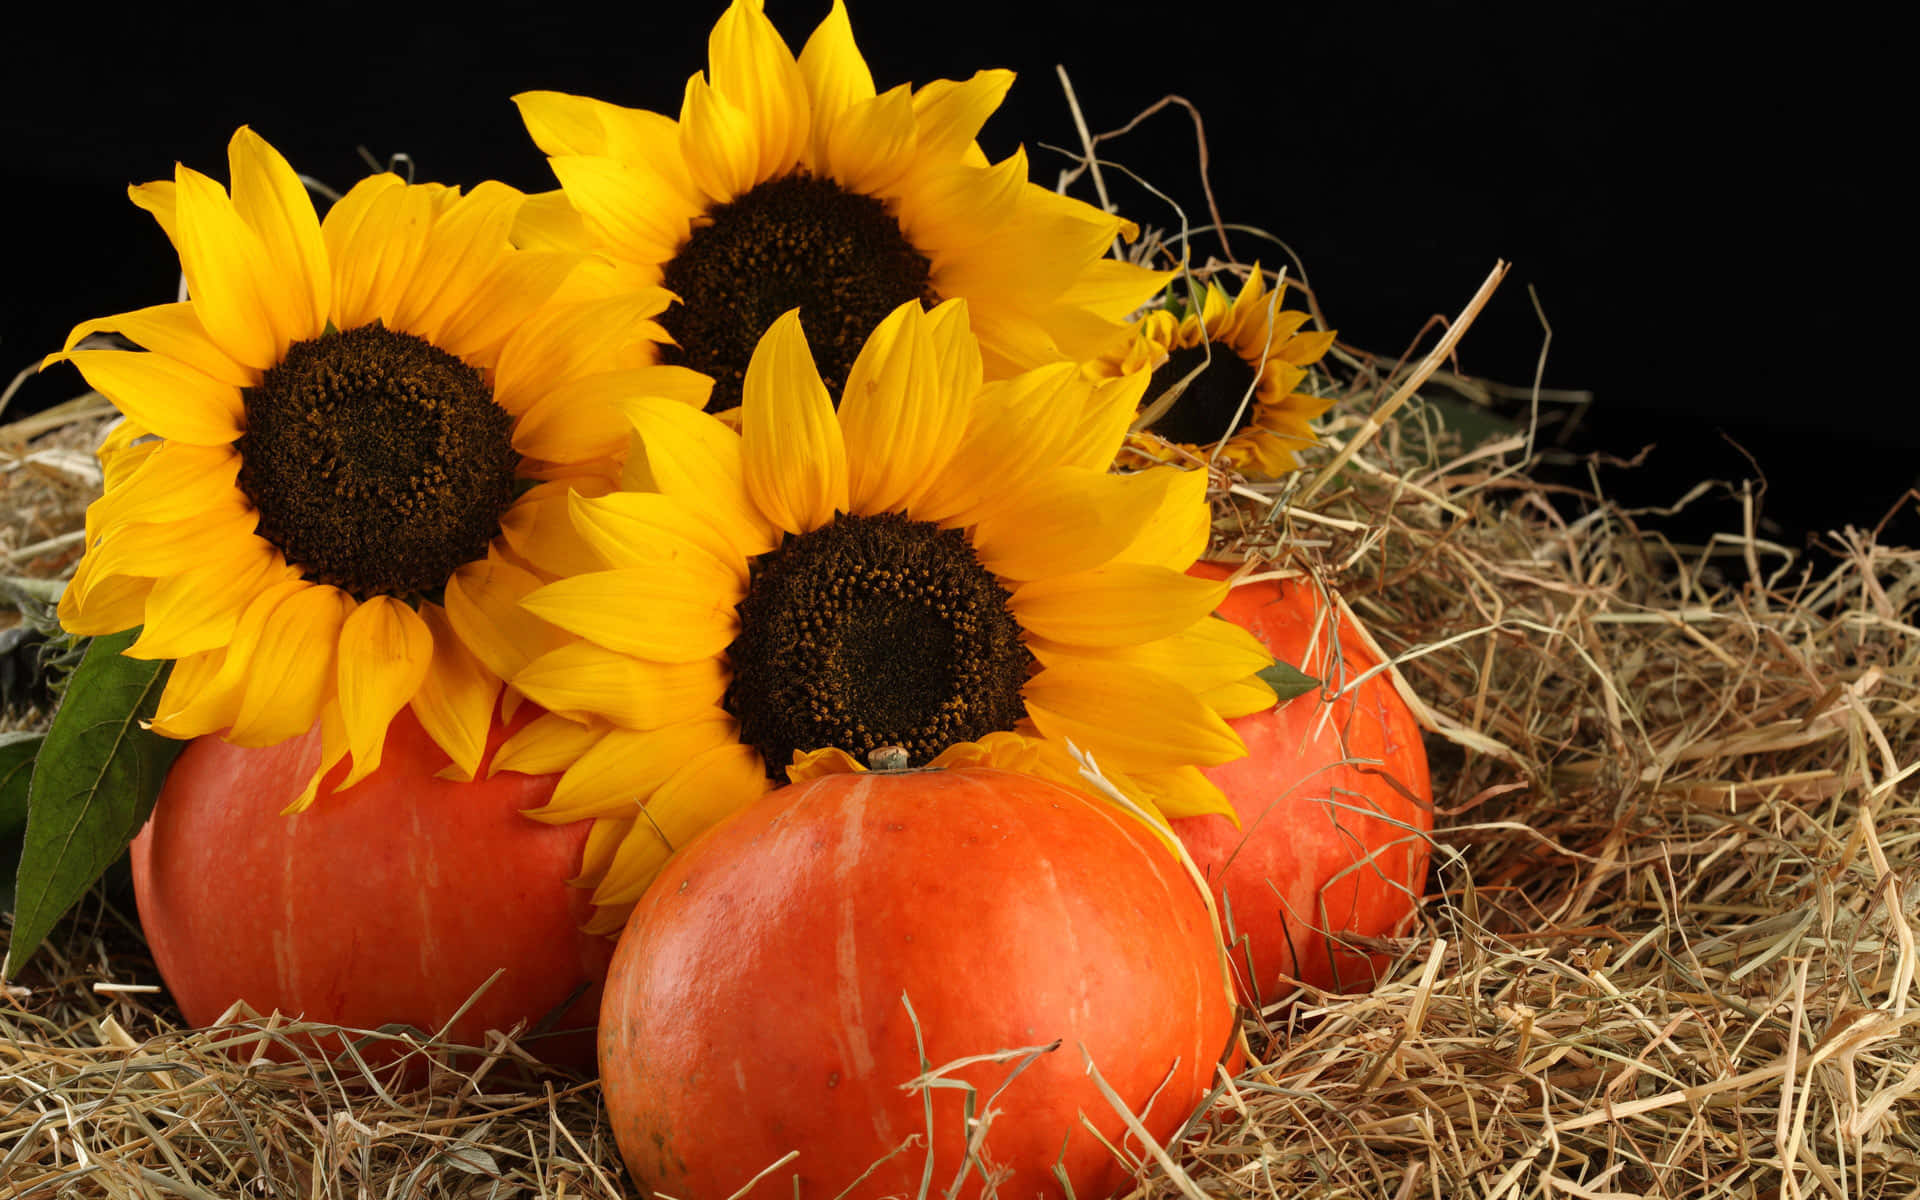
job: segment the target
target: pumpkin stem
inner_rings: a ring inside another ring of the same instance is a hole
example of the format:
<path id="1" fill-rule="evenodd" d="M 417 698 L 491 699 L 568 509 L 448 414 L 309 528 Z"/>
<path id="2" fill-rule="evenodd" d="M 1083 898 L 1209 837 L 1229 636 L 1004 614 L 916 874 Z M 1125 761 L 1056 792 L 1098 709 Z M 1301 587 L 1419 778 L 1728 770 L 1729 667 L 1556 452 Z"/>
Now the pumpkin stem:
<path id="1" fill-rule="evenodd" d="M 906 748 L 892 744 L 876 747 L 868 753 L 868 764 L 871 771 L 878 772 L 904 771 L 909 768 L 910 756 Z"/>

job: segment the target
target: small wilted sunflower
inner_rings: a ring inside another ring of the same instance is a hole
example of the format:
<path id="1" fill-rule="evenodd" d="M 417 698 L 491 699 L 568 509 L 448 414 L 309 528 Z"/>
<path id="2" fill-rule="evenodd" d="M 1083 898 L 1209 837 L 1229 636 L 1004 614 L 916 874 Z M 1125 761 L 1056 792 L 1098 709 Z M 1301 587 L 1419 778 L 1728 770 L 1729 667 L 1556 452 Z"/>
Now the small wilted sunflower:
<path id="1" fill-rule="evenodd" d="M 574 244 L 582 237 L 620 263 L 637 283 L 664 285 L 680 300 L 659 319 L 674 339 L 662 357 L 713 378 L 712 412 L 739 405 L 744 373 L 755 344 L 776 317 L 797 306 L 830 394 L 838 398 L 854 355 L 883 317 L 903 302 L 965 298 L 992 379 L 1057 360 L 1090 358 L 1124 336 L 1123 320 L 1162 287 L 1168 276 L 1102 257 L 1118 236 L 1133 237 L 1133 224 L 1029 183 L 1024 150 L 990 165 L 974 140 L 1014 79 L 1003 69 L 878 94 L 839 0 L 796 58 L 762 11 L 762 0 L 734 0 L 711 32 L 709 73 L 689 79 L 679 119 L 575 96 L 539 91 L 515 97 L 529 131 L 549 159 L 570 207 L 542 201 L 522 230 L 530 244 Z"/>
<path id="2" fill-rule="evenodd" d="M 232 193 L 193 169 L 129 190 L 174 242 L 192 298 L 82 323 L 61 354 L 126 415 L 100 448 L 106 489 L 86 514 L 86 551 L 59 605 L 66 629 L 91 636 L 143 626 L 129 656 L 176 661 L 152 724 L 180 739 L 217 733 L 240 745 L 269 745 L 323 726 L 323 764 L 295 804 L 310 803 L 323 773 L 350 752 L 349 785 L 377 767 L 389 720 L 407 704 L 465 778 L 476 769 L 503 678 L 564 637 L 517 608 L 520 596 L 575 566 L 546 552 L 545 525 L 566 523 L 569 490 L 605 491 L 614 484 L 628 438 L 577 414 L 637 388 L 681 396 L 693 413 L 706 395 L 673 369 L 649 366 L 645 337 L 664 294 L 548 303 L 579 263 L 578 255 L 514 250 L 507 237 L 525 197 L 500 183 L 484 183 L 467 193 L 381 174 L 358 183 L 320 221 L 300 180 L 279 153 L 246 127 L 229 144 Z M 75 349 L 90 333 L 115 330 L 143 351 Z"/>
<path id="3" fill-rule="evenodd" d="M 1139 376 L 1095 384 L 1068 362 L 987 384 L 962 301 L 947 301 L 928 313 L 909 301 L 884 321 L 851 365 L 843 403 L 833 406 L 795 312 L 777 319 L 747 368 L 740 430 L 675 402 L 640 398 L 625 406 L 637 433 L 626 482 L 648 488 L 574 500 L 575 528 L 605 566 L 529 594 L 526 607 L 579 639 L 535 658 L 511 682 L 550 711 L 501 749 L 495 769 L 565 772 L 549 805 L 529 814 L 552 823 L 596 818 L 582 874 L 600 907 L 592 928 L 614 931 L 673 848 L 795 773 L 853 769 L 881 746 L 903 747 L 912 766 L 987 762 L 1073 777 L 1066 740 L 1091 752 L 1111 779 L 1169 816 L 1230 809 L 1199 768 L 1242 756 L 1245 746 L 1222 718 L 1270 707 L 1275 695 L 1255 674 L 1272 661 L 1250 634 L 1211 615 L 1226 586 L 1183 574 L 1207 544 L 1205 475 L 1161 467 L 1125 476 L 1107 473 L 1144 382 Z"/>
<path id="4" fill-rule="evenodd" d="M 1321 359 L 1336 339 L 1333 332 L 1300 330 L 1310 314 L 1278 308 L 1285 288 L 1269 291 L 1257 264 L 1235 299 L 1211 282 L 1184 317 L 1161 309 L 1144 315 L 1123 351 L 1094 360 L 1089 369 L 1097 378 L 1151 372 L 1142 414 L 1161 409 L 1144 429 L 1156 436 L 1129 438 L 1129 448 L 1153 461 L 1182 462 L 1208 459 L 1224 438 L 1219 456 L 1244 476 L 1271 480 L 1298 468 L 1297 451 L 1318 441 L 1309 423 L 1330 408 L 1333 400 L 1296 391 L 1308 374 L 1305 368 Z"/>

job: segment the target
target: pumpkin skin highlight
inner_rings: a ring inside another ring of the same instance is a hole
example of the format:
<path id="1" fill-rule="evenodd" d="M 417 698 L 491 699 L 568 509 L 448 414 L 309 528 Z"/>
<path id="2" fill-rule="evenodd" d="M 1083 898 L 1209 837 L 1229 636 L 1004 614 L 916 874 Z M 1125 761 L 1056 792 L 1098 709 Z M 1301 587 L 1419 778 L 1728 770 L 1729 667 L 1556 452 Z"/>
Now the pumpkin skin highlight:
<path id="1" fill-rule="evenodd" d="M 1120 810 L 1046 781 L 986 767 L 827 776 L 773 792 L 684 847 L 644 896 L 620 939 L 602 1008 L 600 1063 L 607 1112 L 629 1170 L 645 1189 L 686 1200 L 724 1200 L 792 1149 L 800 1154 L 760 1182 L 769 1194 L 829 1200 L 874 1166 L 849 1196 L 918 1195 L 930 1151 L 933 1194 L 944 1194 L 963 1171 L 965 1093 L 957 1088 L 903 1089 L 924 1070 L 909 999 L 930 1068 L 968 1056 L 1061 1043 L 1036 1057 L 995 1097 L 1020 1061 L 972 1063 L 944 1075 L 976 1086 L 975 1113 L 997 1109 L 980 1155 L 1000 1170 L 999 1196 L 1061 1196 L 1056 1161 L 1084 1200 L 1114 1193 L 1130 1175 L 1078 1122 L 1082 1111 L 1110 1142 L 1143 1152 L 1084 1068 L 1080 1046 L 1158 1141 L 1171 1136 L 1206 1095 L 1235 1021 L 1205 900 L 1166 845 Z M 977 1168 L 956 1194 L 981 1195 Z"/>
<path id="2" fill-rule="evenodd" d="M 562 1036 L 523 1037 L 522 1047 L 552 1063 L 591 1069 L 599 995 L 612 948 L 611 940 L 578 932 L 591 911 L 585 893 L 565 884 L 577 868 L 590 822 L 548 827 L 520 814 L 550 797 L 559 776 L 506 773 L 486 779 L 486 766 L 509 731 L 538 711 L 527 705 L 513 727 L 495 721 L 477 779 L 463 783 L 433 777 L 448 761 L 406 708 L 390 726 L 380 767 L 350 789 L 321 793 L 312 808 L 294 816 L 279 815 L 319 760 L 318 731 L 269 748 L 241 748 L 209 736 L 189 744 L 170 770 L 151 817 L 132 845 L 133 877 L 141 921 L 159 969 L 187 1021 L 198 1027 L 213 1023 L 238 998 L 263 1014 L 276 1010 L 354 1029 L 401 1022 L 437 1034 L 498 967 L 507 969 L 447 1031 L 454 1041 L 480 1046 L 485 1030 L 535 1025 L 568 1003 L 550 1026 Z M 399 1054 L 399 1043 L 375 1043 L 367 1050 L 377 1062 Z"/>
<path id="3" fill-rule="evenodd" d="M 1233 804 L 1240 826 L 1217 814 L 1176 819 L 1171 824 L 1213 889 L 1242 1004 L 1258 1008 L 1293 990 L 1294 979 L 1328 991 L 1370 990 L 1385 971 L 1390 957 L 1342 943 L 1346 935 L 1374 938 L 1404 934 L 1426 882 L 1433 815 L 1428 765 L 1417 720 L 1383 672 L 1328 706 L 1318 690 L 1229 722 L 1248 745 L 1249 756 L 1204 771 Z M 1342 618 L 1335 658 L 1330 616 L 1310 582 L 1269 580 L 1235 587 L 1216 613 L 1250 630 L 1278 658 L 1337 688 L 1380 662 Z M 1202 561 L 1189 573 L 1209 579 L 1228 579 L 1231 567 Z"/>

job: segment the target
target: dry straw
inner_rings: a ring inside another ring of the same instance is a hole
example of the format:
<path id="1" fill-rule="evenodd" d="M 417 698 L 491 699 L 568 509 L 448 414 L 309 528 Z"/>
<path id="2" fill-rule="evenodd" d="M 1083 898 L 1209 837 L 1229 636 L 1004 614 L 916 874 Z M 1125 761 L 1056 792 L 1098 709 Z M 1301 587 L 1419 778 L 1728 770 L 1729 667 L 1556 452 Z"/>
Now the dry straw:
<path id="1" fill-rule="evenodd" d="M 1361 619 L 1430 730 L 1437 814 L 1430 893 L 1386 983 L 1369 995 L 1301 994 L 1244 1022 L 1254 1061 L 1169 1146 L 1117 1145 L 1140 1168 L 1138 1192 L 1151 1197 L 1823 1197 L 1865 1200 L 1920 1194 L 1920 952 L 1916 948 L 1920 746 L 1920 550 L 1882 545 L 1865 529 L 1833 530 L 1815 560 L 1761 540 L 1749 491 L 1736 526 L 1704 545 L 1678 545 L 1660 532 L 1658 519 L 1536 478 L 1532 427 L 1470 447 L 1445 428 L 1433 397 L 1498 393 L 1442 372 L 1415 390 L 1408 369 L 1344 349 L 1315 382 L 1342 395 L 1304 477 L 1263 486 L 1215 475 L 1217 549 L 1309 575 Z M 124 909 L 110 890 L 85 902 L 0 1003 L 0 1197 L 607 1197 L 631 1194 L 591 1084 L 533 1067 L 505 1034 L 464 1061 L 422 1034 L 415 1037 L 428 1086 L 410 1091 L 354 1060 L 251 1061 L 235 1044 L 313 1028 L 282 1021 L 182 1030 Z M 6 573 L 52 578 L 71 565 L 82 497 L 63 453 L 98 436 L 97 397 L 63 415 L 0 428 Z"/>

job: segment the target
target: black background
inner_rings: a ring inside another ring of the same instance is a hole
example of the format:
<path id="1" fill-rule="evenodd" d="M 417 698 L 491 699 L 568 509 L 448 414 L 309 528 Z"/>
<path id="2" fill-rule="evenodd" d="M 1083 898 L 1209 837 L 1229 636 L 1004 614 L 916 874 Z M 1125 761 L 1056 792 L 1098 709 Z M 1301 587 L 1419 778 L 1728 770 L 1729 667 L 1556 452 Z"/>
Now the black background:
<path id="1" fill-rule="evenodd" d="M 1458 353 L 1463 371 L 1516 385 L 1532 382 L 1544 339 L 1534 297 L 1554 330 L 1542 382 L 1595 395 L 1570 444 L 1640 463 L 1600 469 L 1602 486 L 1632 504 L 1670 503 L 1700 479 L 1764 478 L 1763 528 L 1792 546 L 1839 524 L 1874 525 L 1915 483 L 1920 427 L 1896 381 L 1848 362 L 1871 328 L 1847 273 L 1891 250 L 1877 231 L 1885 151 L 1858 160 L 1839 139 L 1852 127 L 1848 42 L 1819 22 L 1759 32 L 1674 15 L 1681 6 L 1274 5 L 1244 1 L 1133 7 L 983 0 L 943 6 L 863 1 L 851 16 L 880 88 L 1010 66 L 1020 79 L 981 139 L 995 159 L 1024 143 L 1037 181 L 1051 186 L 1077 138 L 1054 66 L 1066 66 L 1093 131 L 1115 129 L 1168 92 L 1190 99 L 1204 117 L 1214 188 L 1224 219 L 1273 231 L 1299 256 L 1326 316 L 1348 343 L 1392 357 L 1411 346 L 1432 317 L 1458 312 L 1497 258 L 1513 271 Z M 8 264 L 0 299 L 0 364 L 8 374 L 53 348 L 76 321 L 172 298 L 177 268 L 163 235 L 125 199 L 126 184 L 170 176 L 175 158 L 225 181 L 225 144 L 235 125 L 249 123 L 304 171 L 342 189 L 366 170 L 356 149 L 411 155 L 420 178 L 470 185 L 488 177 L 539 190 L 552 183 L 508 96 L 545 87 L 673 113 L 721 6 L 645 3 L 590 18 L 572 6 L 413 11 L 389 5 L 260 10 L 236 24 L 159 9 L 142 21 L 24 29 L 20 59 L 1 75 Z M 1173 107 L 1103 150 L 1204 219 L 1192 121 Z M 1669 523 L 1682 535 L 1738 528 L 1738 505 L 1720 493 Z M 825 0 L 770 0 L 768 10 L 796 50 L 826 9 Z M 79 378 L 64 367 L 27 383 L 11 416 L 72 395 Z M 1117 197 L 1142 224 L 1178 225 L 1166 204 L 1120 183 Z M 1284 256 L 1247 235 L 1231 248 L 1276 266 Z M 1889 532 L 1915 543 L 1912 500 Z"/>

